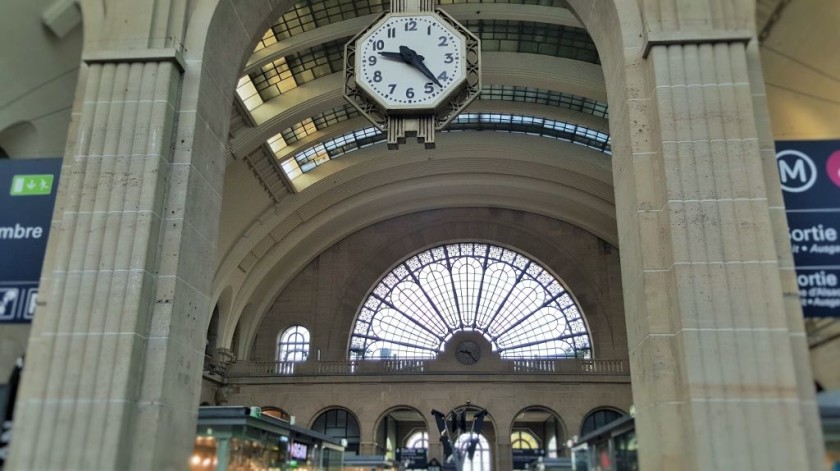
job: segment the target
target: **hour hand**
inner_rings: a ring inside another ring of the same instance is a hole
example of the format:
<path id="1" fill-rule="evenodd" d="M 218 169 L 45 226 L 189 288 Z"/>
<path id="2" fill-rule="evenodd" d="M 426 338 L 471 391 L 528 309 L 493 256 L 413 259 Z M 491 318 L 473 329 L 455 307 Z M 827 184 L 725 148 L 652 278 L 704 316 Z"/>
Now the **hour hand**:
<path id="1" fill-rule="evenodd" d="M 438 86 L 443 87 L 431 71 L 425 65 L 423 56 L 418 54 L 412 49 L 406 46 L 400 46 L 400 53 L 403 60 L 419 70 L 425 76 Z"/>
<path id="2" fill-rule="evenodd" d="M 399 52 L 395 52 L 379 51 L 379 54 L 384 57 L 390 59 L 404 61 L 403 55 Z"/>

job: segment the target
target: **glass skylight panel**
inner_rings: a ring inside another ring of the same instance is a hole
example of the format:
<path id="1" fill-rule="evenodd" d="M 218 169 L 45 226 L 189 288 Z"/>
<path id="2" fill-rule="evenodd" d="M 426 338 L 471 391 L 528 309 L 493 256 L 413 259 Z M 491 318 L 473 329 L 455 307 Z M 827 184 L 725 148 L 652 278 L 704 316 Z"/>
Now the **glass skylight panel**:
<path id="1" fill-rule="evenodd" d="M 407 358 L 433 358 L 443 351 L 445 341 L 458 331 L 476 331 L 483 334 L 503 358 L 589 358 L 591 354 L 590 340 L 582 315 L 572 299 L 555 278 L 539 264 L 509 249 L 482 243 L 472 242 L 435 247 L 410 257 L 385 276 L 362 306 L 353 329 L 349 351 L 350 359 Z M 549 288 L 555 288 L 555 294 L 550 293 Z"/>
<path id="2" fill-rule="evenodd" d="M 286 175 L 291 180 L 296 178 L 303 173 L 300 167 L 297 162 L 294 158 L 290 158 L 281 163 L 281 167 Z"/>
<path id="3" fill-rule="evenodd" d="M 271 149 L 275 154 L 287 146 L 286 142 L 281 134 L 277 134 L 268 140 L 267 143 Z"/>
<path id="4" fill-rule="evenodd" d="M 296 83 L 285 58 L 280 58 L 262 66 L 260 70 L 249 74 L 249 77 L 263 101 L 267 101 L 283 92 L 287 91 L 297 86 Z"/>
<path id="5" fill-rule="evenodd" d="M 526 133 L 532 135 L 552 138 L 583 145 L 608 154 L 610 154 L 609 135 L 570 123 L 531 116 L 496 113 L 462 113 L 453 120 L 446 132 L 469 130 L 485 130 L 515 133 Z M 375 127 L 371 126 L 316 144 L 295 154 L 293 158 L 300 164 L 300 172 L 305 173 L 324 163 L 347 153 L 385 140 L 385 134 Z M 280 133 L 289 146 L 311 132 L 306 131 L 306 125 L 300 123 Z M 296 178 L 286 172 L 290 179 Z M 295 171 L 296 176 L 301 175 Z"/>
<path id="6" fill-rule="evenodd" d="M 585 30 L 581 28 L 544 23 L 501 20 L 470 20 L 462 23 L 481 38 L 483 51 L 517 52 L 556 56 L 599 64 L 599 58 L 594 43 Z M 252 73 L 250 77 L 264 102 L 302 84 L 343 70 L 343 49 L 349 38 L 340 38 L 279 59 L 262 67 L 260 71 Z M 258 45 L 257 51 L 278 41 L 334 22 L 384 11 L 389 2 L 358 2 L 350 0 L 336 0 L 331 2 L 302 2 L 285 14 L 264 36 Z M 511 1 L 499 3 L 537 4 L 542 2 Z"/>
<path id="7" fill-rule="evenodd" d="M 496 100 L 533 103 L 568 109 L 594 115 L 603 118 L 607 118 L 607 104 L 598 101 L 570 94 L 535 88 L 504 85 L 484 85 L 479 96 L 479 100 Z"/>
<path id="8" fill-rule="evenodd" d="M 262 99 L 249 76 L 242 76 L 238 82 L 236 91 L 248 111 L 251 111 L 263 103 Z"/>
<path id="9" fill-rule="evenodd" d="M 555 56 L 597 64 L 601 63 L 594 43 L 584 28 L 545 23 L 504 20 L 469 20 L 461 23 L 481 39 L 482 51 L 516 52 Z"/>
<path id="10" fill-rule="evenodd" d="M 265 33 L 262 38 L 255 47 L 254 52 L 256 52 L 277 42 L 277 39 L 273 31 L 269 29 Z"/>
<path id="11" fill-rule="evenodd" d="M 380 13 L 389 9 L 390 2 L 385 0 L 331 0 L 323 2 L 312 2 L 306 1 L 298 2 L 292 9 L 287 11 L 265 34 L 263 41 L 270 35 L 278 40 L 318 28 L 333 23 L 361 16 Z M 462 0 L 443 0 L 439 4 L 482 3 L 502 3 L 549 6 L 567 8 L 565 0 L 502 0 L 490 1 Z"/>

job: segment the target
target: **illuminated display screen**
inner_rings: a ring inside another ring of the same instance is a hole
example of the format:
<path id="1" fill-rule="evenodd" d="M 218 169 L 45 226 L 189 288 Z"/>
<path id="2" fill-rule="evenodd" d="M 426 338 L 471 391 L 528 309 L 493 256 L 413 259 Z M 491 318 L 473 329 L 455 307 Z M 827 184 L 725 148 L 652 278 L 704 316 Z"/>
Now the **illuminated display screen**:
<path id="1" fill-rule="evenodd" d="M 308 446 L 304 444 L 300 443 L 293 442 L 290 447 L 290 456 L 295 459 L 306 460 L 307 458 Z"/>

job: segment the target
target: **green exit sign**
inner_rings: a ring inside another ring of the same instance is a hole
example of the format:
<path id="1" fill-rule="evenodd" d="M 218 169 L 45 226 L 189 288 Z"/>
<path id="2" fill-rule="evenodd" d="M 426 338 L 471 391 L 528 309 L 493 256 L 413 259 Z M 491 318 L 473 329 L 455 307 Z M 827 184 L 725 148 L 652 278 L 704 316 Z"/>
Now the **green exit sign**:
<path id="1" fill-rule="evenodd" d="M 43 174 L 41 175 L 14 175 L 12 179 L 12 184 L 10 190 L 10 196 L 50 195 L 52 190 L 54 176 L 51 174 Z"/>

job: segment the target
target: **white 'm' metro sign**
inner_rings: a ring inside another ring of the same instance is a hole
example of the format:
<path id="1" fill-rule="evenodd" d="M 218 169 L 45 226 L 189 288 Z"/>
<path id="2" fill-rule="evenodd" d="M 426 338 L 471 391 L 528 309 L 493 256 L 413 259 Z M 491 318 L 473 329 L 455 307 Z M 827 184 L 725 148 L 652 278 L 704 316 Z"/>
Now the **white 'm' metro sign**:
<path id="1" fill-rule="evenodd" d="M 794 150 L 787 150 L 777 153 L 777 163 L 782 187 L 785 192 L 798 193 L 804 192 L 811 188 L 816 182 L 817 178 L 817 169 L 812 159 L 807 155 L 802 152 Z"/>

